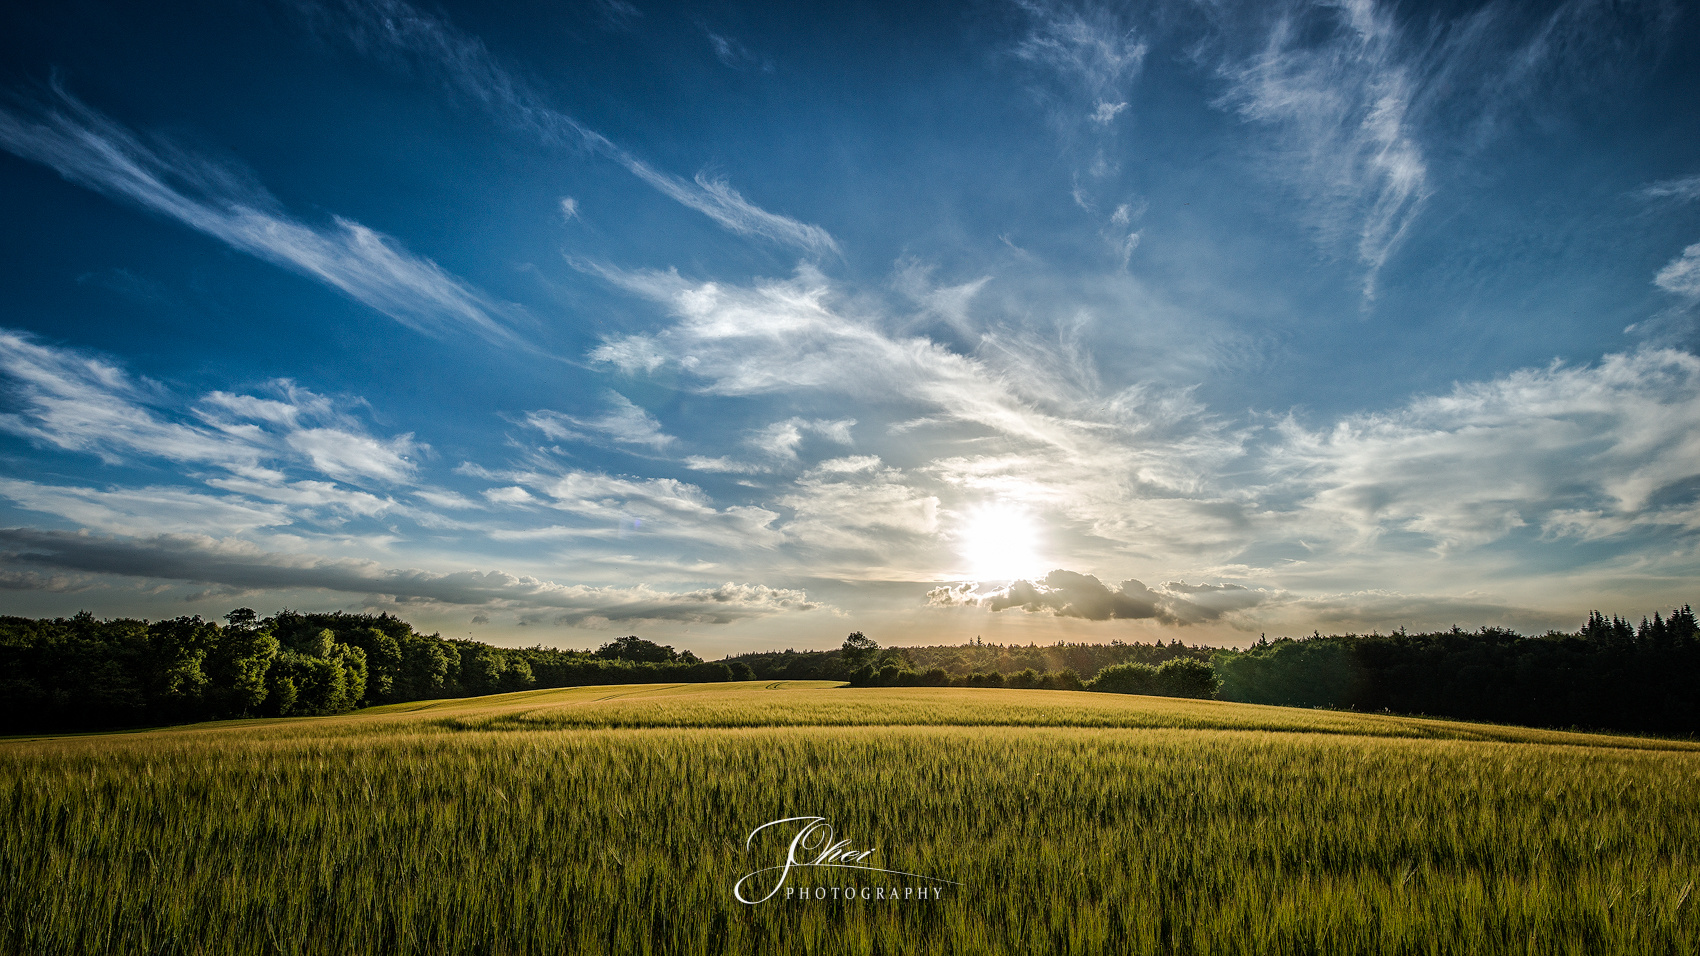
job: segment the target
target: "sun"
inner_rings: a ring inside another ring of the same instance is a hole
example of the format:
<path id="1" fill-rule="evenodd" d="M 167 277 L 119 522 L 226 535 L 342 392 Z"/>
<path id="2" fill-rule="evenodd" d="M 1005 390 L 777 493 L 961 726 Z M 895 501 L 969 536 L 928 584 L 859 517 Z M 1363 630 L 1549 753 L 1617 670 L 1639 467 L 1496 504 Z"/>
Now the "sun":
<path id="1" fill-rule="evenodd" d="M 958 537 L 959 553 L 970 575 L 977 581 L 989 582 L 1036 578 L 1044 573 L 1044 560 L 1039 551 L 1040 535 L 1038 523 L 1028 508 L 1008 502 L 998 502 L 982 506 L 967 514 Z"/>

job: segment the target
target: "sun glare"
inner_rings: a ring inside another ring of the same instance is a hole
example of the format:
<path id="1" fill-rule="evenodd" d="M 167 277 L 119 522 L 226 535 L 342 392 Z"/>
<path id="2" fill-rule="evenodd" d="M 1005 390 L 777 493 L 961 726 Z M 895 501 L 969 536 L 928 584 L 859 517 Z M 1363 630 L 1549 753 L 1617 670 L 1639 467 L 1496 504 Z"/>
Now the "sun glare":
<path id="1" fill-rule="evenodd" d="M 1039 529 L 1033 515 L 1024 507 L 1007 503 L 999 503 L 984 506 L 968 514 L 959 537 L 959 549 L 969 574 L 977 581 L 1005 581 L 1020 578 L 1034 578 L 1044 574 L 1044 561 L 1039 552 Z"/>

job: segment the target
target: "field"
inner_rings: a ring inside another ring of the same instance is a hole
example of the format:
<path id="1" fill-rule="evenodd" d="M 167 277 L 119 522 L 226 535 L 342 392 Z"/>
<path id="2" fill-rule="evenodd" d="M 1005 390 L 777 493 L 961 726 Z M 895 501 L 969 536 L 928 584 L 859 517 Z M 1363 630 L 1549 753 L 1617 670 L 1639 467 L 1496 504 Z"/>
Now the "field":
<path id="1" fill-rule="evenodd" d="M 578 688 L 378 708 L 350 716 L 210 724 L 138 733 L 0 741 L 0 950 L 10 953 L 1693 953 L 1700 949 L 1700 744 L 1197 701 L 1068 692 L 749 683 Z M 791 889 L 939 887 L 940 898 L 735 901 L 731 887 L 747 872 L 784 861 L 784 840 L 744 840 L 761 823 L 802 815 L 823 816 L 876 866 L 936 879 L 817 868 L 790 873 Z"/>

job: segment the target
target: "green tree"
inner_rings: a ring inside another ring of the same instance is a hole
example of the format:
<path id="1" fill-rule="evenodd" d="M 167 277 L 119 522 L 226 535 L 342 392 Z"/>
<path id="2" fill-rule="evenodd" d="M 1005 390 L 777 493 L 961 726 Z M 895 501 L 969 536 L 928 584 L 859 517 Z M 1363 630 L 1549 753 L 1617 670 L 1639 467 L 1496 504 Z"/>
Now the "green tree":
<path id="1" fill-rule="evenodd" d="M 532 668 L 524 658 L 514 654 L 504 655 L 498 680 L 498 684 L 502 691 L 510 692 L 528 689 L 536 683 Z"/>
<path id="2" fill-rule="evenodd" d="M 500 690 L 500 681 L 502 670 L 502 659 L 500 651 L 490 646 L 469 641 L 456 640 L 458 655 L 457 678 L 462 692 L 469 695 L 478 695 L 494 693 Z"/>
<path id="3" fill-rule="evenodd" d="M 365 651 L 359 647 L 337 641 L 329 658 L 332 663 L 341 668 L 343 673 L 342 694 L 329 700 L 327 713 L 338 713 L 356 708 L 369 697 L 368 686 L 370 671 Z"/>
<path id="4" fill-rule="evenodd" d="M 594 653 L 597 657 L 643 663 L 662 663 L 677 662 L 694 664 L 701 662 L 697 656 L 688 651 L 681 652 L 668 645 L 659 645 L 632 634 L 604 644 Z"/>
<path id="5" fill-rule="evenodd" d="M 267 696 L 267 673 L 279 650 L 279 644 L 269 631 L 255 626 L 251 618 L 241 623 L 234 622 L 220 630 L 206 656 L 204 667 L 211 686 L 207 694 L 213 717 L 241 716 L 254 712 Z"/>
<path id="6" fill-rule="evenodd" d="M 1102 692 L 1149 695 L 1157 693 L 1157 669 L 1149 664 L 1132 662 L 1104 667 L 1088 685 L 1086 689 Z"/>
<path id="7" fill-rule="evenodd" d="M 340 633 L 337 639 L 364 652 L 368 672 L 361 704 L 375 704 L 395 699 L 395 691 L 402 666 L 403 654 L 400 642 L 394 637 L 374 627 L 358 627 L 347 629 Z"/>
<path id="8" fill-rule="evenodd" d="M 301 687 L 306 678 L 309 658 L 285 647 L 278 652 L 266 674 L 266 693 L 263 703 L 263 712 L 270 716 L 288 716 L 298 713 L 301 693 Z"/>
<path id="9" fill-rule="evenodd" d="M 1168 660 L 1155 669 L 1155 682 L 1159 695 L 1211 699 L 1221 684 L 1210 665 L 1194 659 L 1181 657 Z"/>
<path id="10" fill-rule="evenodd" d="M 859 630 L 848 635 L 841 647 L 841 657 L 846 667 L 853 671 L 871 663 L 880 649 L 879 645 Z"/>
<path id="11" fill-rule="evenodd" d="M 439 638 L 410 634 L 398 640 L 401 657 L 391 691 L 394 700 L 424 700 L 445 696 L 454 662 L 458 662 L 458 655 L 451 656 L 451 648 Z"/>
<path id="12" fill-rule="evenodd" d="M 206 714 L 207 707 L 203 697 L 210 683 L 203 667 L 208 649 L 215 643 L 218 627 L 196 616 L 157 621 L 147 627 L 147 659 L 145 684 L 150 706 L 160 717 L 173 720 L 195 719 Z"/>

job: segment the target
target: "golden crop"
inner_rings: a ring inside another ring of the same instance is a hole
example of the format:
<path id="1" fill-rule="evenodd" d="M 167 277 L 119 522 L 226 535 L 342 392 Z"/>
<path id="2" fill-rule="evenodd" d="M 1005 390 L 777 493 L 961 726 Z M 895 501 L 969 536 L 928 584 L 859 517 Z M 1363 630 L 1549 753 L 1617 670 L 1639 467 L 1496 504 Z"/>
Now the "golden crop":
<path id="1" fill-rule="evenodd" d="M 385 707 L 343 717 L 231 722 L 150 732 L 0 741 L 0 950 L 13 953 L 1325 953 L 1695 953 L 1700 933 L 1693 888 L 1700 871 L 1700 744 L 1185 700 L 1061 692 L 751 683 L 577 688 Z M 825 816 L 883 866 L 961 882 L 941 900 L 897 904 L 838 900 L 742 905 L 730 886 L 757 865 L 742 841 L 760 823 L 801 813 Z"/>

